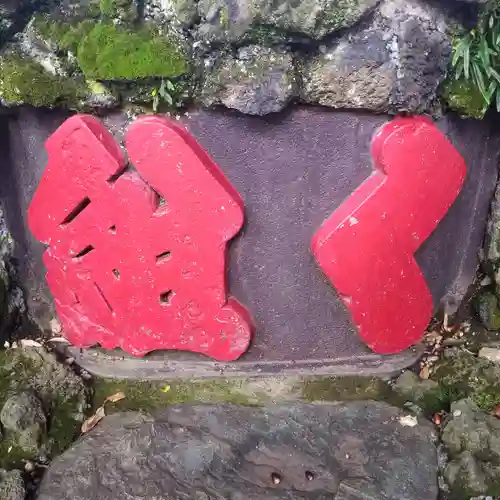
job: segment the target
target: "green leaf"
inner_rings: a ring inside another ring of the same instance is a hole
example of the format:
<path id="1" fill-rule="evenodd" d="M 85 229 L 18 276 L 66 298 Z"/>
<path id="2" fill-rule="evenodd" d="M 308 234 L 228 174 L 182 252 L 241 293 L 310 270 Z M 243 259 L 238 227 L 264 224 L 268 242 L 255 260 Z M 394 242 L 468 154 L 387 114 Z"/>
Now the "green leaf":
<path id="1" fill-rule="evenodd" d="M 500 113 L 500 92 L 497 88 L 496 93 L 496 108 Z"/>
<path id="2" fill-rule="evenodd" d="M 464 69 L 463 61 L 460 61 L 455 70 L 455 80 L 461 79 L 460 78 Z"/>
<path id="3" fill-rule="evenodd" d="M 472 61 L 472 68 L 474 79 L 474 81 L 479 89 L 486 101 L 487 99 L 486 95 L 486 90 L 485 86 L 484 79 L 481 69 L 476 61 Z"/>
<path id="4" fill-rule="evenodd" d="M 494 94 L 497 89 L 498 86 L 496 81 L 492 80 L 494 81 L 491 81 L 486 92 L 487 96 L 488 97 L 487 102 L 490 103 Z"/>
<path id="5" fill-rule="evenodd" d="M 470 73 L 470 47 L 471 46 L 467 45 L 464 51 L 464 71 L 465 79 L 469 81 Z"/>
<path id="6" fill-rule="evenodd" d="M 493 76 L 498 83 L 500 83 L 500 75 L 496 70 L 491 67 L 489 69 L 488 67 L 488 72 L 489 76 Z"/>
<path id="7" fill-rule="evenodd" d="M 488 46 L 486 39 L 483 37 L 481 40 L 480 45 L 480 49 L 479 53 L 485 69 L 489 68 L 490 66 L 490 60 Z"/>
<path id="8" fill-rule="evenodd" d="M 470 39 L 468 35 L 467 36 L 461 39 L 455 47 L 453 56 L 452 61 L 452 65 L 455 66 L 460 58 L 463 57 L 465 50 L 468 45 L 470 45 Z"/>
<path id="9" fill-rule="evenodd" d="M 167 101 L 170 106 L 174 105 L 173 104 L 173 100 L 171 95 L 167 93 L 166 93 L 164 97 L 166 101 Z"/>
<path id="10" fill-rule="evenodd" d="M 153 88 L 151 95 L 153 96 L 151 97 L 156 97 L 158 93 L 158 89 L 156 88 L 154 90 Z"/>
<path id="11" fill-rule="evenodd" d="M 175 91 L 175 88 L 173 84 L 170 80 L 166 80 L 166 85 L 168 90 L 172 92 Z"/>

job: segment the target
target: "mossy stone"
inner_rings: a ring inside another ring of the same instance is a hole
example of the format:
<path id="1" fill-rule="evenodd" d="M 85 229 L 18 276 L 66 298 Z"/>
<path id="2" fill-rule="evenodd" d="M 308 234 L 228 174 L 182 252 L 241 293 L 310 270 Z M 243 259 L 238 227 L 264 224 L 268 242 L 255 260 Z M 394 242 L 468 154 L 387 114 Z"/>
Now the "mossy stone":
<path id="1" fill-rule="evenodd" d="M 79 65 L 87 78 L 97 80 L 133 80 L 154 77 L 161 77 L 174 78 L 185 74 L 189 67 L 186 55 L 175 39 L 167 34 L 158 35 L 150 28 L 144 27 L 131 31 L 121 27 L 110 24 L 101 23 L 94 26 L 78 45 L 76 54 Z"/>
<path id="2" fill-rule="evenodd" d="M 47 453 L 54 456 L 62 452 L 78 437 L 88 394 L 80 379 L 64 366 L 57 362 L 53 356 L 42 349 L 22 349 L 0 350 L 0 407 L 12 396 L 28 390 L 34 392 L 41 401 L 48 420 L 47 432 L 41 438 L 41 448 Z M 0 468 L 21 466 L 23 461 L 35 459 L 35 455 L 20 446 L 15 437 L 8 436 L 4 439 L 0 439 Z"/>
<path id="3" fill-rule="evenodd" d="M 93 404 L 94 410 L 103 404 L 107 396 L 123 391 L 125 398 L 114 404 L 106 404 L 106 413 L 112 413 L 119 411 L 138 411 L 151 412 L 171 404 L 195 402 L 214 403 L 230 403 L 254 406 L 260 406 L 272 403 L 302 400 L 312 402 L 350 401 L 373 400 L 384 401 L 403 408 L 405 400 L 393 391 L 388 383 L 380 378 L 350 377 L 281 376 L 275 377 L 244 378 L 240 377 L 201 381 L 177 380 L 153 381 L 102 379 L 95 379 Z"/>
<path id="4" fill-rule="evenodd" d="M 493 292 L 487 291 L 479 294 L 475 299 L 475 307 L 480 318 L 484 326 L 489 330 L 500 330 L 500 310 L 497 297 Z"/>
<path id="5" fill-rule="evenodd" d="M 75 108 L 77 104 L 85 95 L 85 86 L 80 84 L 77 80 L 48 73 L 38 62 L 25 56 L 13 53 L 0 56 L 0 98 L 8 105 L 28 104 L 37 107 L 50 107 L 63 106 Z"/>
<path id="6" fill-rule="evenodd" d="M 138 9 L 135 0 L 100 0 L 100 10 L 103 17 L 110 20 L 116 19 L 128 23 L 134 22 L 138 17 Z"/>
<path id="7" fill-rule="evenodd" d="M 461 399 L 469 397 L 481 410 L 490 411 L 500 405 L 500 364 L 495 363 L 467 352 L 457 352 L 454 356 L 448 357 L 441 360 L 436 366 L 432 375 L 432 379 L 438 381 L 442 391 L 447 394 L 447 398 L 449 402 L 457 401 Z"/>
<path id="8" fill-rule="evenodd" d="M 483 119 L 488 107 L 480 91 L 469 82 L 462 79 L 456 80 L 450 75 L 444 83 L 442 87 L 442 95 L 444 100 L 452 110 L 458 111 L 461 115 L 479 119 Z"/>

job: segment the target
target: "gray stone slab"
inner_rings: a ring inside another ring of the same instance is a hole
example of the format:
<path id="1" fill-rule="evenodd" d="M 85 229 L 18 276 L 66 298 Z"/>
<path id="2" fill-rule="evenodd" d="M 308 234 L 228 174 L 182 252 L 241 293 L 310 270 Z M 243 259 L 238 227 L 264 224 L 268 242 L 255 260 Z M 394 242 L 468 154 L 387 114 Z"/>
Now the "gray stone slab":
<path id="1" fill-rule="evenodd" d="M 320 108 L 294 107 L 289 112 L 265 117 L 252 117 L 230 112 L 191 112 L 183 119 L 189 129 L 219 165 L 245 200 L 246 220 L 242 233 L 230 244 L 229 289 L 251 312 L 258 327 L 250 349 L 239 361 L 229 364 L 214 363 L 202 357 L 176 353 L 150 355 L 147 362 L 92 352 L 81 355 L 80 360 L 96 373 L 130 377 L 142 372 L 150 377 L 173 376 L 197 372 L 202 376 L 218 375 L 221 370 L 237 374 L 316 371 L 335 373 L 394 371 L 412 363 L 417 356 L 412 350 L 397 356 L 375 356 L 362 344 L 341 301 L 316 264 L 309 249 L 313 232 L 371 172 L 370 142 L 375 130 L 391 117 L 381 115 L 333 111 Z M 477 254 L 482 242 L 491 196 L 496 183 L 498 138 L 492 135 L 488 124 L 447 115 L 437 123 L 465 158 L 468 169 L 467 178 L 461 194 L 439 226 L 418 252 L 417 257 L 433 295 L 436 308 L 444 303 L 452 312 L 473 280 L 477 265 Z M 42 246 L 34 240 L 25 224 L 26 210 L 46 161 L 43 142 L 65 117 L 61 113 L 20 110 L 15 116 L 1 118 L 0 125 L 9 139 L 1 145 L 4 159 L 0 171 L 7 181 L 0 188 L 0 197 L 5 204 L 10 227 L 19 245 L 18 258 L 31 309 L 44 326 L 53 314 L 51 298 L 43 280 Z M 119 137 L 125 120 L 124 115 L 113 115 L 106 120 Z"/>
<path id="2" fill-rule="evenodd" d="M 343 405 L 296 405 L 255 408 L 228 405 L 210 406 L 175 405 L 150 417 L 135 413 L 124 413 L 106 417 L 102 423 L 61 456 L 55 459 L 44 476 L 37 500 L 98 500 L 189 499 L 207 500 L 211 498 L 239 500 L 317 499 L 356 500 L 437 500 L 437 462 L 434 430 L 429 422 L 410 419 L 405 412 L 383 403 L 362 402 Z"/>

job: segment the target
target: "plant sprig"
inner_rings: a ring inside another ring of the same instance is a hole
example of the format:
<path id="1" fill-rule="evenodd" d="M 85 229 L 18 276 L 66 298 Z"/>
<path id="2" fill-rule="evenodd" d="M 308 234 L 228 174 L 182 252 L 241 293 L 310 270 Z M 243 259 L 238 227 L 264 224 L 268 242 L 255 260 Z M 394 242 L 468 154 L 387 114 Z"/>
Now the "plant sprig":
<path id="1" fill-rule="evenodd" d="M 456 80 L 463 78 L 477 88 L 483 97 L 486 108 L 490 106 L 494 99 L 498 112 L 500 109 L 500 0 L 492 0 L 487 5 L 479 18 L 477 27 L 458 40 L 453 47 L 452 65 L 454 69 L 454 76 Z"/>
<path id="2" fill-rule="evenodd" d="M 168 103 L 169 106 L 173 106 L 173 99 L 172 95 L 175 91 L 175 87 L 173 83 L 169 80 L 162 79 L 161 82 L 160 87 L 153 89 L 152 93 L 153 101 L 153 111 L 156 113 L 162 100 Z"/>

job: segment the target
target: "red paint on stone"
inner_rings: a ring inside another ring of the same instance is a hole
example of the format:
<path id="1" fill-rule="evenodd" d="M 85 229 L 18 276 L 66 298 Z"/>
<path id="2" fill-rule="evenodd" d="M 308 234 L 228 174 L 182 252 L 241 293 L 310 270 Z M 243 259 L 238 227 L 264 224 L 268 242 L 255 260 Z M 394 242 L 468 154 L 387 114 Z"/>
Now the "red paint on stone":
<path id="1" fill-rule="evenodd" d="M 193 138 L 184 129 L 165 119 L 147 118 L 137 120 L 129 129 L 126 141 L 130 158 L 136 170 L 126 170 L 126 159 L 115 140 L 96 118 L 79 114 L 67 120 L 46 142 L 49 161 L 28 211 L 28 221 L 33 234 L 49 246 L 44 255 L 48 281 L 66 336 L 76 345 L 84 347 L 99 344 L 105 348 L 119 347 L 135 355 L 143 355 L 152 350 L 175 349 L 199 352 L 220 360 L 234 360 L 246 351 L 251 337 L 250 319 L 245 309 L 233 298 L 228 299 L 225 281 L 226 245 L 243 225 L 243 202 L 224 175 Z"/>
<path id="2" fill-rule="evenodd" d="M 458 195 L 465 179 L 466 167 L 462 157 L 440 131 L 429 120 L 422 118 L 398 118 L 381 127 L 372 141 L 372 152 L 375 171 L 323 224 L 313 237 L 312 248 L 316 260 L 345 303 L 362 339 L 371 349 L 380 354 L 396 353 L 421 340 L 433 312 L 432 298 L 422 273 L 414 258 L 414 254 L 436 227 Z"/>

